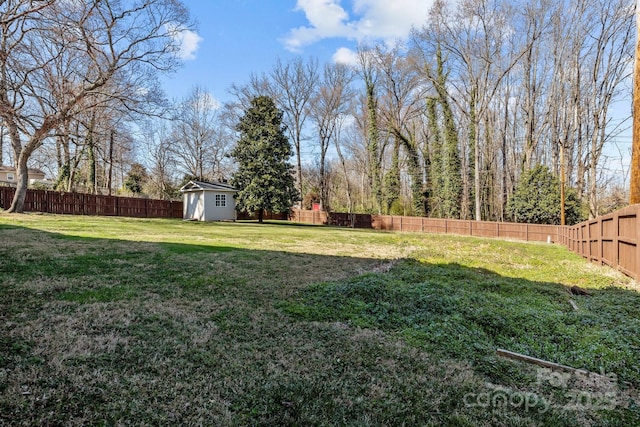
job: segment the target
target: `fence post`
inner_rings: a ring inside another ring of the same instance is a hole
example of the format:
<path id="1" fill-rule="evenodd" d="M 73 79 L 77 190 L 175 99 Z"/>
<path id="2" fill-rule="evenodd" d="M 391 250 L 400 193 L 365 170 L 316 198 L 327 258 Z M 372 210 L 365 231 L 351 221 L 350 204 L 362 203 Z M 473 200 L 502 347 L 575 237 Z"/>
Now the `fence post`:
<path id="1" fill-rule="evenodd" d="M 638 232 L 640 229 L 640 215 L 638 215 L 638 208 L 640 205 L 635 205 L 633 209 L 635 217 L 636 228 L 635 249 L 635 254 L 634 261 L 635 259 L 635 264 L 632 269 L 633 276 L 637 283 L 640 281 L 640 236 Z"/>
<path id="2" fill-rule="evenodd" d="M 598 252 L 599 259 L 598 261 L 599 265 L 603 265 L 604 254 L 603 249 L 604 249 L 603 244 L 603 225 L 602 216 L 598 216 Z"/>
<path id="3" fill-rule="evenodd" d="M 529 225 L 527 222 L 525 225 L 525 240 L 528 241 L 529 241 Z"/>
<path id="4" fill-rule="evenodd" d="M 583 224 L 585 223 L 580 223 L 578 226 L 576 233 L 576 242 L 578 245 L 579 250 L 578 252 L 582 257 L 586 257 L 586 250 L 584 246 L 584 239 Z"/>
<path id="5" fill-rule="evenodd" d="M 615 268 L 619 270 L 619 211 L 615 211 L 613 215 L 613 238 L 614 252 L 613 254 L 615 259 L 611 260 L 615 263 Z"/>
<path id="6" fill-rule="evenodd" d="M 592 259 L 591 240 L 591 225 L 590 221 L 587 221 L 587 231 L 586 229 L 587 237 L 587 258 L 591 263 Z"/>

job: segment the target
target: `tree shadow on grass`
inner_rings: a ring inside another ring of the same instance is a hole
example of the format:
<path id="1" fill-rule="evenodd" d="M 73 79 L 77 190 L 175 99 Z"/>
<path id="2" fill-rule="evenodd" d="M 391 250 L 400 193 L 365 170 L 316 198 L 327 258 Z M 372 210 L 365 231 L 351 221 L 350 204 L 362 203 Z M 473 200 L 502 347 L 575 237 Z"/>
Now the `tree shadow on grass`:
<path id="1" fill-rule="evenodd" d="M 532 386 L 567 400 L 566 393 L 577 389 L 550 382 L 556 377 L 542 377 L 542 384 L 534 385 L 536 372 L 523 365 L 495 357 L 495 348 L 503 348 L 574 367 L 616 374 L 621 385 L 637 392 L 640 385 L 638 366 L 640 298 L 636 292 L 619 289 L 593 290 L 593 297 L 569 295 L 563 285 L 503 277 L 489 270 L 453 264 L 428 264 L 409 259 L 397 261 L 389 271 L 377 271 L 387 260 L 244 249 L 218 245 L 138 242 L 69 236 L 12 226 L 0 226 L 0 234 L 7 243 L 0 251 L 0 363 L 0 418 L 22 423 L 63 424 L 75 419 L 87 424 L 122 422 L 244 424 L 354 424 L 389 425 L 403 420 L 409 424 L 458 425 L 508 425 L 523 419 L 538 425 L 574 425 L 586 421 L 614 425 L 638 425 L 639 409 L 624 401 L 611 410 L 581 414 L 560 409 L 541 412 L 541 400 L 526 410 L 514 400 L 507 407 L 468 406 L 467 396 L 490 391 L 484 381 L 511 389 L 505 396 L 513 400 Z M 568 301 L 573 298 L 580 310 L 575 311 Z"/>

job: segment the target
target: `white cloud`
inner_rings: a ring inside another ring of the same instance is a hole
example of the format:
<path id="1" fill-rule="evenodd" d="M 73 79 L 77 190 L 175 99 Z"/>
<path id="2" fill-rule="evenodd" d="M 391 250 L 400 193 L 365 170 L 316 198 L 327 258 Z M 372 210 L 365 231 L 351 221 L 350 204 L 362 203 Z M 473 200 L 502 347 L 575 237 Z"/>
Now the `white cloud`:
<path id="1" fill-rule="evenodd" d="M 357 53 L 351 49 L 344 47 L 340 47 L 334 54 L 332 58 L 335 63 L 341 63 L 347 65 L 354 66 L 358 64 L 359 59 Z"/>
<path id="2" fill-rule="evenodd" d="M 340 0 L 298 0 L 295 10 L 304 12 L 309 25 L 292 29 L 284 41 L 288 50 L 297 51 L 306 46 L 327 38 L 344 38 L 349 40 L 373 42 L 382 41 L 389 44 L 399 39 L 407 39 L 412 26 L 420 27 L 426 22 L 433 0 L 353 0 L 353 6 L 350 12 L 344 9 Z"/>
<path id="3" fill-rule="evenodd" d="M 172 26 L 167 25 L 167 31 L 171 36 L 176 44 L 176 56 L 184 61 L 196 59 L 196 53 L 203 38 L 194 31 L 176 26 L 170 25 Z"/>
<path id="4" fill-rule="evenodd" d="M 194 60 L 196 57 L 196 52 L 199 48 L 199 44 L 203 41 L 203 38 L 193 31 L 189 30 L 184 30 L 179 33 L 178 39 L 180 43 L 180 48 L 178 52 L 178 58 L 185 60 Z"/>
<path id="5" fill-rule="evenodd" d="M 333 37 L 350 37 L 352 32 L 345 21 L 349 18 L 348 14 L 340 5 L 340 0 L 298 0 L 295 11 L 303 11 L 310 26 L 299 27 L 291 30 L 289 35 L 285 40 L 286 47 L 290 50 L 295 51 L 306 45 L 314 43 L 324 38 Z"/>
<path id="6" fill-rule="evenodd" d="M 432 0 L 354 0 L 354 12 L 362 17 L 355 24 L 358 34 L 364 38 L 383 39 L 384 41 L 391 42 L 397 39 L 406 39 L 410 32 L 412 26 L 420 27 L 425 23 L 428 17 L 428 12 L 433 2 Z"/>

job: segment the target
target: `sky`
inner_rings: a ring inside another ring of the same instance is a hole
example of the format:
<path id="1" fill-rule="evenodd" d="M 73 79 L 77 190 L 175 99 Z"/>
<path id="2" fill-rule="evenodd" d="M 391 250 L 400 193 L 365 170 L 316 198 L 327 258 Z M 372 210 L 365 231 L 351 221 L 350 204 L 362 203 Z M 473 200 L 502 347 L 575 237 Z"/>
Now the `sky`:
<path id="1" fill-rule="evenodd" d="M 241 85 L 248 83 L 252 73 L 259 75 L 269 72 L 278 59 L 286 61 L 295 57 L 317 58 L 321 64 L 327 62 L 353 62 L 357 44 L 392 43 L 398 40 L 406 40 L 412 27 L 420 28 L 426 21 L 433 0 L 182 0 L 197 24 L 195 30 L 184 34 L 180 55 L 185 65 L 176 72 L 160 80 L 168 98 L 178 100 L 186 97 L 195 86 L 204 87 L 220 104 L 233 99 L 228 90 L 232 84 Z M 631 144 L 630 131 L 626 131 L 606 147 L 605 154 L 611 159 L 604 167 L 611 174 L 627 178 Z M 628 116 L 631 102 L 625 99 L 613 105 L 614 120 Z"/>
<path id="2" fill-rule="evenodd" d="M 160 80 L 169 99 L 185 98 L 193 87 L 200 86 L 208 90 L 218 100 L 223 102 L 232 98 L 227 91 L 232 84 L 241 85 L 248 82 L 251 74 L 268 73 L 278 58 L 284 61 L 299 56 L 305 58 L 316 57 L 321 63 L 335 61 L 350 62 L 358 43 L 392 43 L 396 40 L 406 40 L 413 25 L 420 28 L 425 22 L 433 0 L 183 0 L 193 19 L 197 21 L 197 29 L 184 35 L 180 54 L 185 64 L 180 70 Z"/>

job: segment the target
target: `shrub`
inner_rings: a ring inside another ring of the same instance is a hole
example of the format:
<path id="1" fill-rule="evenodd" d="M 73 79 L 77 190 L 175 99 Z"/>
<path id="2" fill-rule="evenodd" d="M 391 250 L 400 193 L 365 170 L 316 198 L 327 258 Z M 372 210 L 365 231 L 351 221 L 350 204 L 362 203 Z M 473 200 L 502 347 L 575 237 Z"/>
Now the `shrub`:
<path id="1" fill-rule="evenodd" d="M 512 221 L 536 224 L 560 224 L 561 216 L 560 199 L 560 180 L 545 166 L 539 165 L 523 174 L 518 182 L 514 193 L 507 203 L 507 213 Z M 581 201 L 575 189 L 567 188 L 565 194 L 565 208 L 566 224 L 571 225 L 578 223 L 584 219 Z"/>

